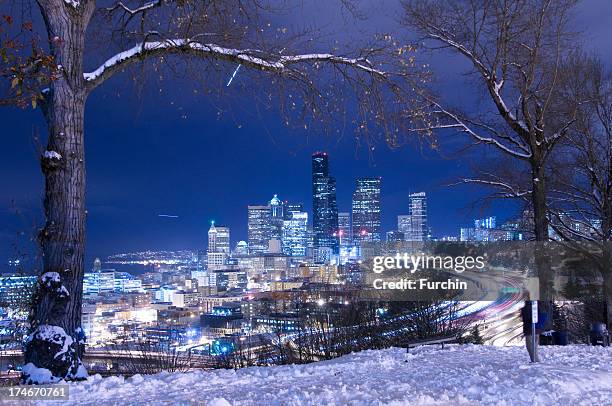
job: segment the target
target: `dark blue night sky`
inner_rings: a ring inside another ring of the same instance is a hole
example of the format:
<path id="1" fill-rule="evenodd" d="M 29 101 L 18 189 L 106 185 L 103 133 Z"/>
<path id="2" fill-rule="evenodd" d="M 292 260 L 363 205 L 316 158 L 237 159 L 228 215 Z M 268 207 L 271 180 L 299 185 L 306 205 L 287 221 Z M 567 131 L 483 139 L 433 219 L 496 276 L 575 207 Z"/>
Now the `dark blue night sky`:
<path id="1" fill-rule="evenodd" d="M 86 132 L 88 215 L 87 261 L 114 253 L 150 249 L 192 249 L 205 247 L 205 238 L 210 220 L 232 227 L 232 245 L 246 237 L 247 204 L 263 204 L 276 194 L 283 200 L 303 202 L 310 212 L 311 202 L 310 158 L 313 151 L 322 150 L 329 152 L 332 173 L 337 179 L 339 211 L 349 211 L 356 176 L 382 176 L 383 231 L 395 229 L 397 214 L 407 214 L 409 192 L 428 192 L 429 220 L 435 236 L 458 234 L 458 229 L 478 216 L 495 214 L 503 218 L 513 214 L 512 205 L 504 204 L 481 210 L 469 209 L 482 190 L 444 186 L 463 174 L 469 173 L 471 155 L 450 159 L 409 146 L 393 150 L 379 143 L 372 153 L 356 144 L 350 128 L 339 138 L 319 131 L 298 131 L 285 129 L 273 114 L 256 115 L 250 107 L 252 101 L 246 94 L 241 106 L 240 94 L 234 103 L 242 107 L 220 119 L 206 97 L 192 93 L 193 84 L 183 80 L 165 80 L 161 87 L 156 84 L 139 94 L 125 77 L 107 83 L 89 98 L 86 116 Z M 42 177 L 39 173 L 35 135 L 46 132 L 39 111 L 0 108 L 3 145 L 0 174 L 0 272 L 4 270 L 8 259 L 17 255 L 15 247 L 31 252 L 32 244 L 27 242 L 42 222 Z M 608 65 L 612 64 L 611 31 L 612 1 L 589 0 L 580 7 L 575 23 L 577 28 L 586 29 L 587 44 L 597 51 Z M 438 56 L 429 63 L 445 78 L 439 84 L 441 90 L 457 101 L 470 105 L 474 103 L 460 73 L 466 66 L 447 56 Z M 366 23 L 373 32 L 393 20 L 393 2 L 386 2 L 380 17 Z M 351 32 L 352 27 L 337 24 L 341 37 Z M 179 218 L 160 218 L 157 214 L 173 214 Z M 306 15 L 316 17 L 312 10 L 305 10 Z"/>

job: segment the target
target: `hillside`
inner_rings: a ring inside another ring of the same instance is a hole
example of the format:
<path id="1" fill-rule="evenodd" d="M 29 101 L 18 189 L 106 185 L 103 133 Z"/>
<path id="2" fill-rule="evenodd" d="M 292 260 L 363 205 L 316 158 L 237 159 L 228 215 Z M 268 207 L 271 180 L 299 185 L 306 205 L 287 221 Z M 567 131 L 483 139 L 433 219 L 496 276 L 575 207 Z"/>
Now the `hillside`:
<path id="1" fill-rule="evenodd" d="M 151 376 L 118 377 L 102 378 L 96 375 L 85 382 L 70 384 L 71 405 L 151 404 L 186 405 L 192 404 L 243 405 L 289 404 L 294 405 L 345 404 L 357 405 L 386 404 L 472 404 L 521 405 L 544 404 L 612 404 L 612 348 L 584 346 L 541 347 L 543 362 L 537 365 L 529 364 L 527 354 L 523 347 L 464 346 L 454 345 L 443 348 L 425 347 L 414 350 L 408 356 L 403 349 L 396 348 L 379 351 L 364 351 L 333 360 L 311 364 L 247 368 L 239 370 L 220 370 L 175 374 L 163 373 Z"/>

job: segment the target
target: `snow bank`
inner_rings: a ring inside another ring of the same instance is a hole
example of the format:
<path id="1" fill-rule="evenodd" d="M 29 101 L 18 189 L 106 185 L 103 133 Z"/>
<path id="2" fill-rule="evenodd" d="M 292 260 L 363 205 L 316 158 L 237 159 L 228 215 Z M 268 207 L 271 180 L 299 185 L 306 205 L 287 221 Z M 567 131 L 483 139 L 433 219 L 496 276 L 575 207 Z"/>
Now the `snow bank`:
<path id="1" fill-rule="evenodd" d="M 84 382 L 70 383 L 70 401 L 64 404 L 81 405 L 140 405 L 161 404 L 184 405 L 192 404 L 225 405 L 268 405 L 272 404 L 307 405 L 347 404 L 356 405 L 387 404 L 393 405 L 414 404 L 441 404 L 548 405 L 552 404 L 577 405 L 612 404 L 612 348 L 584 346 L 541 347 L 543 362 L 539 364 L 529 364 L 526 351 L 523 347 L 464 346 L 454 345 L 443 348 L 423 347 L 412 350 L 410 355 L 397 348 L 356 353 L 334 360 L 305 365 L 245 368 L 240 370 L 203 371 L 179 374 L 163 373 L 151 376 L 117 377 L 103 378 L 96 376 Z"/>
<path id="2" fill-rule="evenodd" d="M 33 363 L 29 363 L 23 366 L 22 372 L 28 376 L 30 382 L 35 383 L 49 383 L 58 382 L 60 379 L 53 376 L 51 372 L 48 369 L 36 367 Z"/>

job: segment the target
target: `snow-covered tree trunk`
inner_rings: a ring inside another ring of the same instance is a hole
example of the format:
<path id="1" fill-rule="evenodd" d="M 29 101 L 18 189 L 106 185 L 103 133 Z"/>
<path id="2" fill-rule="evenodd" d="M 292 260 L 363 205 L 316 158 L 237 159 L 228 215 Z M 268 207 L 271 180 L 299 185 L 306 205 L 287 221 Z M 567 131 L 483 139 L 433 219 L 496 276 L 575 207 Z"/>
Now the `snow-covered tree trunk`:
<path id="1" fill-rule="evenodd" d="M 43 253 L 43 273 L 39 279 L 31 321 L 32 329 L 26 343 L 23 380 L 28 383 L 52 382 L 61 379 L 76 379 L 85 377 L 86 373 L 80 362 L 82 354 L 81 311 L 82 285 L 84 266 L 85 220 L 86 215 L 85 200 L 84 113 L 86 97 L 83 75 L 83 56 L 85 32 L 93 7 L 82 5 L 75 7 L 71 2 L 40 1 L 47 28 L 51 50 L 60 71 L 60 76 L 44 94 L 43 110 L 48 128 L 47 146 L 41 157 L 41 167 L 45 180 L 44 207 L 46 222 L 39 234 L 39 238 Z"/>

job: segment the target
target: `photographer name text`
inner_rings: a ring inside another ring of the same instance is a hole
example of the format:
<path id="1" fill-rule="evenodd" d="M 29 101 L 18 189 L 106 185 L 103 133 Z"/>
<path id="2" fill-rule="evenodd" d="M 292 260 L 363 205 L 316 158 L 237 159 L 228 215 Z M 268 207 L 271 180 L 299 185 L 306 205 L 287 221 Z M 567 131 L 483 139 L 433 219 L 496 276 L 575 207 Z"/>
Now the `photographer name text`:
<path id="1" fill-rule="evenodd" d="M 377 256 L 373 257 L 373 264 L 372 271 L 376 274 L 380 274 L 388 270 L 405 270 L 413 274 L 419 270 L 432 270 L 453 271 L 460 274 L 467 270 L 482 270 L 485 266 L 485 258 L 481 256 L 443 256 L 421 255 L 410 255 L 407 253 L 398 253 L 394 256 Z M 373 279 L 373 288 L 381 290 L 466 290 L 468 286 L 466 281 L 455 278 L 440 281 L 427 278 L 413 279 L 404 278 L 393 280 L 388 280 L 381 278 Z"/>

